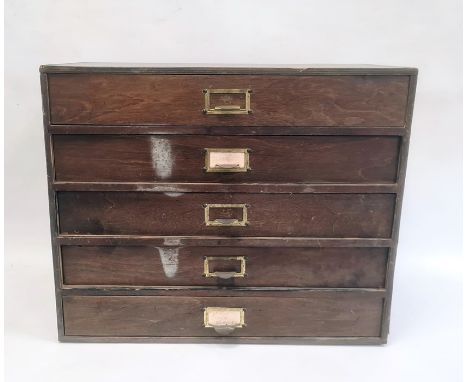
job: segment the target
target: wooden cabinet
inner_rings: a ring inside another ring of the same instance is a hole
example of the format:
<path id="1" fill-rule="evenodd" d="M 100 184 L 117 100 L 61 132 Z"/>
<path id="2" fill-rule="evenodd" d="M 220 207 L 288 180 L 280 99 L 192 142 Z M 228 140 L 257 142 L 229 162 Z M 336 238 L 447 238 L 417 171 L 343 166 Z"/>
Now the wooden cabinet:
<path id="1" fill-rule="evenodd" d="M 155 65 L 73 64 L 41 66 L 41 72 L 59 339 L 63 341 L 200 342 L 379 344 L 387 341 L 393 277 L 417 69 L 375 66 L 241 67 L 162 67 Z"/>

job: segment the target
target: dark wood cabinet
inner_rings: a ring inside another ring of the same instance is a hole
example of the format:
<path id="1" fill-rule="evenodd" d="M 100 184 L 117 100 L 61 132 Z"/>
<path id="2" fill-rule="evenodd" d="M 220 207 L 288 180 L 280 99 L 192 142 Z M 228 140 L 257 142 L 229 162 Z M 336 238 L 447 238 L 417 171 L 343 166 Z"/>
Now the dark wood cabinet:
<path id="1" fill-rule="evenodd" d="M 94 64 L 42 65 L 41 72 L 59 339 L 63 341 L 100 342 L 183 342 L 379 344 L 387 342 L 394 269 L 417 71 L 412 68 L 369 66 L 246 67 L 165 67 L 154 65 Z"/>

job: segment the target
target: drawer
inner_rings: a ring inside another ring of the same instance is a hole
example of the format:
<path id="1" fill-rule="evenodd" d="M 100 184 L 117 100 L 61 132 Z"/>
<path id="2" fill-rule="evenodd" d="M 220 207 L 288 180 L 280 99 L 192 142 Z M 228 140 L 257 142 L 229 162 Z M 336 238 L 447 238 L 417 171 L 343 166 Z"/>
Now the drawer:
<path id="1" fill-rule="evenodd" d="M 388 248 L 305 248 L 209 247 L 164 247 L 142 246 L 62 246 L 61 251 L 62 259 L 63 281 L 65 285 L 110 286 L 225 286 L 260 287 L 317 287 L 384 288 Z"/>
<path id="2" fill-rule="evenodd" d="M 333 292 L 315 293 L 310 297 L 192 297 L 170 296 L 63 296 L 63 306 L 65 335 L 76 336 L 143 337 L 162 336 L 196 337 L 219 336 L 252 337 L 312 336 L 323 337 L 380 336 L 383 298 L 374 294 L 342 292 Z"/>
<path id="3" fill-rule="evenodd" d="M 149 135 L 57 135 L 53 137 L 55 176 L 57 181 L 96 182 L 152 182 L 157 181 L 180 182 L 311 182 L 386 183 L 395 182 L 397 173 L 400 138 L 391 136 L 299 136 L 279 137 L 185 136 Z"/>
<path id="4" fill-rule="evenodd" d="M 405 127 L 405 116 L 409 87 L 409 76 L 361 75 L 323 75 L 319 76 L 257 75 L 174 75 L 77 73 L 79 74 L 48 74 L 48 84 L 51 124 L 124 125 L 205 126 L 318 126 Z"/>
<path id="5" fill-rule="evenodd" d="M 120 235 L 217 235 L 230 236 L 286 236 L 390 238 L 392 226 L 395 201 L 395 194 L 256 194 L 234 193 L 171 193 L 143 192 L 58 192 L 59 231 L 63 234 Z"/>

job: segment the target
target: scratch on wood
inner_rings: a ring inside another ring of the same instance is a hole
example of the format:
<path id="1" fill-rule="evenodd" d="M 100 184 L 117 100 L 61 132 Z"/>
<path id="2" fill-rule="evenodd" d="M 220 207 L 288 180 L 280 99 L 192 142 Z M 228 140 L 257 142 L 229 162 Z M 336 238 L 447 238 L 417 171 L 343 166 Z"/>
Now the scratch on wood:
<path id="1" fill-rule="evenodd" d="M 184 194 L 181 192 L 165 192 L 164 195 L 171 197 L 178 197 Z"/>
<path id="2" fill-rule="evenodd" d="M 178 254 L 179 248 L 168 248 L 156 247 L 158 250 L 160 258 L 163 268 L 164 272 L 167 277 L 172 278 L 176 275 L 178 268 Z"/>
<path id="3" fill-rule="evenodd" d="M 162 179 L 165 179 L 171 176 L 173 164 L 172 157 L 172 153 L 171 146 L 168 140 L 163 138 L 151 137 L 151 150 L 152 164 L 157 176 Z"/>
<path id="4" fill-rule="evenodd" d="M 183 188 L 176 185 L 175 186 L 167 185 L 168 184 L 161 185 L 155 184 L 157 185 L 137 185 L 136 187 L 137 191 L 154 192 L 161 192 L 173 194 L 167 196 L 179 196 L 183 194 L 183 193 L 190 192 L 190 189 L 186 188 Z"/>
<path id="5" fill-rule="evenodd" d="M 182 242 L 183 241 L 179 238 L 165 237 L 164 240 L 164 245 L 167 246 L 179 246 L 183 245 Z"/>

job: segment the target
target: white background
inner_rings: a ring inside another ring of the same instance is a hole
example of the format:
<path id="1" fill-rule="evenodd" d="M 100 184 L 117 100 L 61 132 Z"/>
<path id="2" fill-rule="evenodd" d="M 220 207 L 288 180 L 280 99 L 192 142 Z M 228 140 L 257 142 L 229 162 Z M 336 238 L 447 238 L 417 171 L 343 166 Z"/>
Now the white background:
<path id="1" fill-rule="evenodd" d="M 5 280 L 6 372 L 8 381 L 93 381 L 164 380 L 281 381 L 285 380 L 348 381 L 461 381 L 461 274 L 460 270 L 461 236 L 461 72 L 461 1 L 445 0 L 242 1 L 68 0 L 6 0 L 5 182 L 6 236 Z M 43 64 L 75 61 L 110 61 L 125 62 L 255 64 L 368 63 L 419 67 L 420 72 L 416 100 L 397 264 L 389 345 L 380 347 L 270 346 L 250 345 L 60 344 L 56 341 L 55 310 L 50 246 L 45 162 L 38 67 Z"/>

